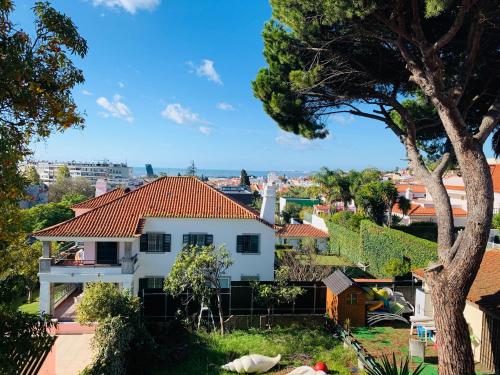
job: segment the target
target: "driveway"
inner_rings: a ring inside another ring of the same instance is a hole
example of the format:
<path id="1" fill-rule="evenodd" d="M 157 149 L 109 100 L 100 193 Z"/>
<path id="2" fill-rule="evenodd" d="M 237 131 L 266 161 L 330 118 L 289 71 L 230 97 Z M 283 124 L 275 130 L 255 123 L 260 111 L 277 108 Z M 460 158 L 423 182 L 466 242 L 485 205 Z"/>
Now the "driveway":
<path id="1" fill-rule="evenodd" d="M 94 327 L 90 327 L 82 326 L 77 323 L 60 323 L 56 333 L 57 337 L 51 351 L 50 351 L 39 372 L 39 375 L 77 375 L 87 366 L 92 362 L 93 354 L 91 347 L 91 340 L 94 335 Z"/>

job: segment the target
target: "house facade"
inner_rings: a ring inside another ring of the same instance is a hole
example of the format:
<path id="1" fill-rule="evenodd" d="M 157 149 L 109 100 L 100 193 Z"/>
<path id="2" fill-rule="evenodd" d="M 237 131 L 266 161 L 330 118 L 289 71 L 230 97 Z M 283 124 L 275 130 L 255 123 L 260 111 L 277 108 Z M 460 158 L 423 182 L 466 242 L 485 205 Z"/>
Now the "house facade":
<path id="1" fill-rule="evenodd" d="M 463 314 L 468 325 L 473 353 L 475 362 L 480 362 L 487 370 L 496 374 L 500 373 L 500 330 L 500 250 L 492 249 L 486 251 L 477 275 L 468 294 Z M 415 277 L 423 281 L 422 288 L 417 289 L 415 301 L 415 316 L 433 318 L 434 312 L 429 286 L 425 282 L 423 268 L 412 271 Z"/>
<path id="2" fill-rule="evenodd" d="M 40 312 L 53 313 L 53 287 L 55 283 L 83 284 L 98 281 L 116 283 L 136 294 L 140 294 L 140 287 L 159 288 L 174 262 L 177 254 L 187 245 L 225 245 L 234 263 L 226 272 L 221 285 L 230 285 L 231 281 L 254 279 L 270 282 L 274 277 L 274 251 L 275 237 L 274 214 L 275 197 L 273 186 L 266 186 L 261 214 L 239 203 L 212 187 L 194 177 L 162 177 L 131 192 L 110 192 L 108 196 L 101 196 L 84 204 L 78 205 L 79 215 L 72 219 L 40 231 L 33 235 L 43 243 L 43 255 L 40 259 Z M 54 242 L 62 242 L 71 244 L 55 254 Z"/>

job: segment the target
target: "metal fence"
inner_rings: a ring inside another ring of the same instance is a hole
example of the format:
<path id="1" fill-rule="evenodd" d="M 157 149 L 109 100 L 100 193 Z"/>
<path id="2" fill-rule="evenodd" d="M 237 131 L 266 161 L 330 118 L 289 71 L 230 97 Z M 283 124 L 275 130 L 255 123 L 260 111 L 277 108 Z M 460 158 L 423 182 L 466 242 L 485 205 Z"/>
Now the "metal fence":
<path id="1" fill-rule="evenodd" d="M 144 316 L 150 318 L 158 318 L 165 319 L 174 317 L 179 310 L 185 315 L 191 315 L 199 313 L 200 307 L 189 292 L 186 292 L 174 299 L 172 296 L 165 293 L 160 289 L 142 289 L 139 294 L 143 298 Z M 258 315 L 267 314 L 267 307 L 257 301 L 254 291 L 249 282 L 241 282 L 231 282 L 231 288 L 222 289 L 222 301 L 223 315 L 227 317 L 233 315 Z M 278 305 L 273 307 L 272 314 L 324 314 L 326 310 L 326 288 L 323 283 L 303 282 L 297 282 L 292 284 L 303 288 L 306 291 L 292 303 Z M 210 302 L 210 308 L 214 315 L 218 313 L 216 299 L 214 295 Z"/>

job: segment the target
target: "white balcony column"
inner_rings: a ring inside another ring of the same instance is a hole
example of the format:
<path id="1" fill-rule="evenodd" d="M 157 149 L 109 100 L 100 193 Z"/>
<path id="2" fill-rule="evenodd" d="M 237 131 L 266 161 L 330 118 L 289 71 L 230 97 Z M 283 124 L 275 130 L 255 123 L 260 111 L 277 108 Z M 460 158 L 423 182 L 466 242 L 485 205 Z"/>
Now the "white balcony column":
<path id="1" fill-rule="evenodd" d="M 39 305 L 39 310 L 40 314 L 44 314 L 43 313 L 52 315 L 54 311 L 53 310 L 53 284 L 45 281 L 40 282 Z"/>
<path id="2" fill-rule="evenodd" d="M 125 242 L 124 245 L 124 255 L 122 259 L 121 260 L 122 273 L 125 274 L 130 274 L 134 273 L 134 262 L 132 258 L 132 242 Z"/>
<path id="3" fill-rule="evenodd" d="M 50 273 L 51 269 L 51 264 L 52 260 L 50 252 L 51 250 L 51 242 L 49 241 L 42 241 L 42 257 L 39 258 L 39 273 Z"/>

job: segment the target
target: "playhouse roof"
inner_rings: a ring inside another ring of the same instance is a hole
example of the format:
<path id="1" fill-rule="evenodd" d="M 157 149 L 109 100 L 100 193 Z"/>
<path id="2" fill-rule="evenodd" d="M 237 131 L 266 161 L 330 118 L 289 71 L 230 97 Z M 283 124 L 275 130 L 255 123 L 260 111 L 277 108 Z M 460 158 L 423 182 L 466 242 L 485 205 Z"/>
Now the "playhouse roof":
<path id="1" fill-rule="evenodd" d="M 336 271 L 323 280 L 322 280 L 326 287 L 336 294 L 339 295 L 353 285 L 360 289 L 360 287 L 355 281 L 343 273 L 341 270 L 337 269 Z"/>

